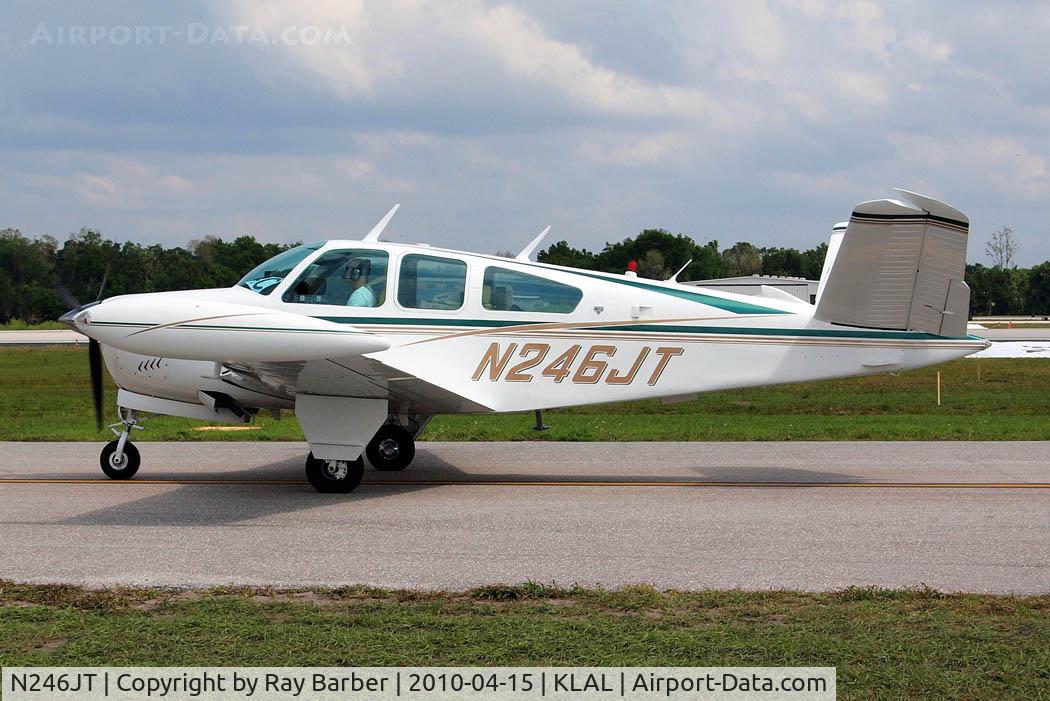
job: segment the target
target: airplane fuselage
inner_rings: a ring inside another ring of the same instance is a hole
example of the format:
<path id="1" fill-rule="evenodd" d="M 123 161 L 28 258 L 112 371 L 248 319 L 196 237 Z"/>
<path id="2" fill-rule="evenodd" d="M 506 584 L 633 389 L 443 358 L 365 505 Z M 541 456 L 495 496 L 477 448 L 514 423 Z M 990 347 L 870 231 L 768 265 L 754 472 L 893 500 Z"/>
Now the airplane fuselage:
<path id="1" fill-rule="evenodd" d="M 103 344 L 107 367 L 120 387 L 133 393 L 186 402 L 198 402 L 199 391 L 222 391 L 247 407 L 292 408 L 298 392 L 388 399 L 392 413 L 422 414 L 521 410 L 659 397 L 679 397 L 712 390 L 896 371 L 947 361 L 979 350 L 987 344 L 974 337 L 947 338 L 925 333 L 844 327 L 815 319 L 813 305 L 774 298 L 747 296 L 628 276 L 575 270 L 490 256 L 377 242 L 367 244 L 368 250 L 385 252 L 389 260 L 381 303 L 369 308 L 310 301 L 288 293 L 302 270 L 329 251 L 362 249 L 360 241 L 330 241 L 299 264 L 266 296 L 241 287 L 118 297 L 95 309 L 89 329 Z M 464 269 L 462 297 L 457 308 L 416 309 L 404 306 L 397 273 L 402 259 L 422 252 L 429 258 L 454 261 Z M 503 310 L 484 303 L 486 271 L 505 270 L 538 277 L 578 291 L 580 297 L 570 311 Z M 390 346 L 379 351 L 341 353 L 329 325 L 385 338 Z M 225 315 L 249 308 L 281 315 L 277 322 L 263 317 L 265 328 L 282 332 L 280 337 L 247 326 L 222 328 Z M 152 353 L 128 351 L 130 334 L 144 337 L 168 334 Z M 195 314 L 151 319 L 151 309 L 195 303 Z M 213 357 L 222 343 L 229 347 L 223 361 L 190 360 L 177 356 Z M 116 313 L 119 306 L 136 309 L 133 321 Z M 267 344 L 287 348 L 292 335 L 291 351 L 267 353 Z M 108 307 L 118 316 L 99 321 Z"/>
<path id="2" fill-rule="evenodd" d="M 858 204 L 847 226 L 836 230 L 814 306 L 770 290 L 756 297 L 661 281 L 534 263 L 528 259 L 543 233 L 514 259 L 377 240 L 396 207 L 361 241 L 325 241 L 291 248 L 252 270 L 233 288 L 120 296 L 73 310 L 62 318 L 94 340 L 89 349 L 97 413 L 102 404 L 98 348 L 117 384 L 122 430 L 99 457 L 103 471 L 115 479 L 129 479 L 138 470 L 139 455 L 128 439 L 142 412 L 224 421 L 250 421 L 257 412 L 293 409 L 310 446 L 305 474 L 321 492 L 350 492 L 363 478 L 362 452 L 378 470 L 402 470 L 413 460 L 415 439 L 434 414 L 515 411 L 653 398 L 675 400 L 714 390 L 899 371 L 947 361 L 986 348 L 986 341 L 965 334 L 969 292 L 963 279 L 968 219 L 957 209 L 922 195 L 899 190 L 904 200 L 879 200 Z"/>

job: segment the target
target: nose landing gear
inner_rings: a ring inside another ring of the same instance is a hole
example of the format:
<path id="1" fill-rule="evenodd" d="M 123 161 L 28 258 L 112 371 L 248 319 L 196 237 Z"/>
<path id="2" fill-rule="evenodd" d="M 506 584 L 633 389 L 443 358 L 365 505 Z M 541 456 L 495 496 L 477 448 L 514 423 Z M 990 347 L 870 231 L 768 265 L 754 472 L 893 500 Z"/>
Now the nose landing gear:
<path id="1" fill-rule="evenodd" d="M 136 473 L 140 465 L 140 454 L 129 438 L 132 430 L 140 430 L 144 428 L 138 421 L 134 410 L 128 410 L 126 414 L 121 410 L 121 421 L 108 427 L 119 437 L 108 443 L 103 447 L 100 457 L 100 465 L 102 470 L 110 479 L 119 480 L 131 479 Z M 117 427 L 122 427 L 118 432 Z"/>

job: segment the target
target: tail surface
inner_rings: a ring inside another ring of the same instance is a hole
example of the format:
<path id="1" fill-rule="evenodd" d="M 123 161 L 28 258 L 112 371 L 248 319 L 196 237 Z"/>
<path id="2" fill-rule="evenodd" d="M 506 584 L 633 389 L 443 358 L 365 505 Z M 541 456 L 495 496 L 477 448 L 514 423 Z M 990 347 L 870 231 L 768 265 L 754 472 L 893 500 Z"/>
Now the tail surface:
<path id="1" fill-rule="evenodd" d="M 816 296 L 816 304 L 818 304 L 826 285 L 845 234 L 848 222 L 842 222 L 834 225 L 823 265 Z"/>
<path id="2" fill-rule="evenodd" d="M 831 323 L 868 328 L 924 332 L 945 336 L 965 336 L 969 308 L 969 288 L 963 280 L 969 220 L 962 212 L 942 202 L 909 191 L 896 189 L 904 201 L 887 199 L 864 202 L 855 208 L 837 250 L 833 235 L 819 289 L 815 317 Z"/>

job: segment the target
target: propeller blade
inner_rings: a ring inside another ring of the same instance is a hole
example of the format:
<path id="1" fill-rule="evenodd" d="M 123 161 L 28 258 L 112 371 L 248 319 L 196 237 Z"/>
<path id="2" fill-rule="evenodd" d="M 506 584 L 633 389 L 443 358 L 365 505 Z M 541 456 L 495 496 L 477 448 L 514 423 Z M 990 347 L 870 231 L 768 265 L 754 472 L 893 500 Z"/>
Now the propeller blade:
<path id="1" fill-rule="evenodd" d="M 74 295 L 61 283 L 55 283 L 53 286 L 53 290 L 62 302 L 71 310 L 78 309 L 81 305 Z"/>
<path id="2" fill-rule="evenodd" d="M 92 391 L 96 420 L 97 430 L 101 432 L 103 425 L 103 386 L 102 363 L 101 346 L 97 340 L 89 339 L 89 366 L 90 370 Z"/>
<path id="3" fill-rule="evenodd" d="M 107 263 L 98 292 L 96 297 L 96 301 L 101 301 L 110 270 L 109 264 Z"/>

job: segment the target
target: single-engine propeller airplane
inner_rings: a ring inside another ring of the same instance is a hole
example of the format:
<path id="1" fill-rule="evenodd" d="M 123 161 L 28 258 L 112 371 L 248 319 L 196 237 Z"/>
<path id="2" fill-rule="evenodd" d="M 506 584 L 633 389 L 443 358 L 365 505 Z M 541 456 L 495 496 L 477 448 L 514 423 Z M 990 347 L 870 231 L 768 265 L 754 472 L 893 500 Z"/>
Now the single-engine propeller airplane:
<path id="1" fill-rule="evenodd" d="M 415 439 L 435 414 L 515 411 L 650 398 L 678 399 L 713 390 L 898 371 L 948 361 L 986 348 L 986 341 L 966 333 L 970 292 L 963 279 L 969 219 L 957 209 L 925 196 L 898 189 L 899 198 L 868 201 L 856 206 L 848 223 L 834 228 L 815 305 L 768 287 L 754 297 L 663 281 L 536 263 L 530 259 L 546 229 L 514 259 L 379 240 L 397 205 L 361 240 L 332 240 L 293 247 L 256 267 L 233 288 L 125 295 L 77 307 L 61 320 L 88 336 L 96 415 L 101 429 L 102 359 L 119 388 L 117 438 L 103 447 L 101 469 L 112 479 L 130 479 L 140 467 L 139 453 L 129 438 L 144 416 L 162 414 L 216 421 L 249 422 L 260 411 L 294 410 L 310 447 L 305 474 L 318 492 L 350 492 L 362 481 L 364 453 L 377 470 L 402 470 L 413 461 Z"/>

